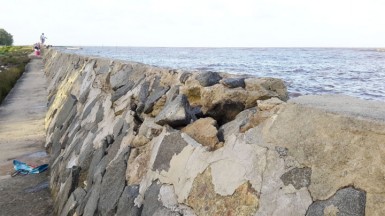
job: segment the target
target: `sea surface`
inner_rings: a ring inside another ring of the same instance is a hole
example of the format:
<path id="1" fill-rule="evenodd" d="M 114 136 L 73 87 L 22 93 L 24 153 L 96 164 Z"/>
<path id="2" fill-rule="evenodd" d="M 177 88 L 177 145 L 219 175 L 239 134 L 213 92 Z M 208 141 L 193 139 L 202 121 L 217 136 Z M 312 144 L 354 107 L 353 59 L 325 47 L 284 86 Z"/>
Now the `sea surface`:
<path id="1" fill-rule="evenodd" d="M 177 69 L 224 72 L 239 74 L 250 74 L 259 77 L 272 77 L 284 79 L 291 97 L 310 94 L 344 94 L 370 100 L 376 100 L 385 101 L 385 50 L 372 48 L 160 48 L 138 47 L 82 47 L 78 49 L 68 49 L 64 47 L 58 47 L 61 51 L 91 56 L 96 56 L 140 62 L 156 66 Z"/>

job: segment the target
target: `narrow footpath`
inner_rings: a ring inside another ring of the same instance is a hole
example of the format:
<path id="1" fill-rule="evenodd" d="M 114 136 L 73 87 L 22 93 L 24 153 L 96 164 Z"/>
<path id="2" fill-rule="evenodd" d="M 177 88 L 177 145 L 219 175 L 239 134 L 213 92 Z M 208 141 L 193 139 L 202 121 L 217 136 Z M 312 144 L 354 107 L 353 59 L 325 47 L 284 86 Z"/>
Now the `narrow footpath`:
<path id="1" fill-rule="evenodd" d="M 43 65 L 42 60 L 34 58 L 27 66 L 26 70 L 15 86 L 0 106 L 0 216 L 6 216 L 20 215 L 24 216 L 31 215 L 35 216 L 52 215 L 52 202 L 48 186 L 48 171 L 38 174 L 11 176 L 14 171 L 12 161 L 16 159 L 31 165 L 35 166 L 47 163 L 49 159 L 44 149 L 45 137 L 44 120 L 47 109 L 47 102 L 46 81 L 43 70 Z"/>

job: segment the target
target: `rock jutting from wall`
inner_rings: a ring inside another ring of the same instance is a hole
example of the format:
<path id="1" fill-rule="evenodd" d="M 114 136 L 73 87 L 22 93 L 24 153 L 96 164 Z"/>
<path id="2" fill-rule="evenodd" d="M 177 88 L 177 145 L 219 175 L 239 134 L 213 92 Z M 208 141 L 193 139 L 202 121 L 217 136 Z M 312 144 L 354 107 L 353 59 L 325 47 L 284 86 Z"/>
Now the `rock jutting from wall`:
<path id="1" fill-rule="evenodd" d="M 272 78 L 260 78 L 212 72 L 193 72 L 160 68 L 138 63 L 66 54 L 52 49 L 47 51 L 44 58 L 49 94 L 46 121 L 47 138 L 46 147 L 51 156 L 50 167 L 50 185 L 55 204 L 55 214 L 60 215 L 211 215 L 366 215 L 385 215 L 385 162 L 383 158 L 385 151 L 385 104 L 377 102 L 363 101 L 349 97 L 333 96 L 305 96 L 287 101 L 287 92 L 283 81 Z"/>

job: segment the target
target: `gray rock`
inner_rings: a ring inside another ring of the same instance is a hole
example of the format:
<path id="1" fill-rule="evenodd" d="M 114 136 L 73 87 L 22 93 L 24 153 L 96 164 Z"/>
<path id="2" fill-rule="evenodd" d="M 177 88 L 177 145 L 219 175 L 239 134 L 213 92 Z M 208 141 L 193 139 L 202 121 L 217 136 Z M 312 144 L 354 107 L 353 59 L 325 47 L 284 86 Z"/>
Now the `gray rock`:
<path id="1" fill-rule="evenodd" d="M 62 190 L 60 190 L 60 191 L 56 198 L 55 212 L 58 214 L 60 214 L 65 205 L 67 200 L 72 192 L 74 191 L 78 184 L 80 169 L 79 167 L 73 166 L 75 167 L 71 168 L 70 174 L 68 178 L 66 180 L 63 186 Z"/>
<path id="2" fill-rule="evenodd" d="M 154 212 L 153 216 L 181 216 L 181 214 L 177 212 L 175 212 L 171 210 L 164 207 L 162 207 L 158 209 Z"/>
<path id="3" fill-rule="evenodd" d="M 118 137 L 122 132 L 122 130 L 125 124 L 125 121 L 121 118 L 119 118 L 119 119 L 116 123 L 113 128 L 113 137 Z"/>
<path id="4" fill-rule="evenodd" d="M 158 88 L 159 86 L 160 88 L 160 83 L 161 77 L 159 76 L 155 76 L 154 81 L 152 83 L 151 88 L 152 90 L 150 91 L 154 91 L 153 90 Z"/>
<path id="5" fill-rule="evenodd" d="M 226 141 L 230 135 L 234 134 L 238 134 L 240 132 L 240 128 L 248 122 L 252 115 L 256 113 L 258 111 L 254 108 L 252 108 L 243 111 L 238 114 L 234 120 L 227 123 L 221 126 L 218 131 L 218 137 L 220 141 Z"/>
<path id="6" fill-rule="evenodd" d="M 131 186 L 126 186 L 125 189 L 122 194 L 119 201 L 116 215 L 119 216 L 124 216 L 128 215 L 133 216 L 140 216 L 142 211 L 142 207 L 140 208 L 136 207 L 134 203 L 135 198 L 139 195 L 139 185 L 129 185 Z"/>
<path id="7" fill-rule="evenodd" d="M 57 116 L 55 124 L 57 127 L 61 127 L 63 124 L 67 119 L 75 105 L 76 105 L 77 101 L 76 97 L 73 95 L 69 95 L 66 101 L 67 102 L 64 102 L 62 107 L 59 111 L 58 109 Z"/>
<path id="8" fill-rule="evenodd" d="M 99 148 L 94 150 L 93 153 L 92 159 L 88 169 L 87 186 L 87 191 L 92 185 L 93 179 L 95 174 L 95 170 L 100 166 L 99 164 L 103 157 L 104 157 L 106 148 L 106 143 L 105 143 Z M 91 144 L 90 146 L 92 146 Z"/>
<path id="9" fill-rule="evenodd" d="M 164 137 L 159 147 L 157 156 L 156 157 L 152 169 L 161 171 L 162 170 L 168 171 L 170 167 L 170 162 L 173 156 L 180 153 L 183 149 L 184 147 L 188 145 L 188 143 L 182 138 L 180 132 L 178 131 L 174 131 L 176 132 L 172 132 Z"/>
<path id="10" fill-rule="evenodd" d="M 95 70 L 97 74 L 103 74 L 108 73 L 110 69 L 110 65 L 108 64 L 103 64 L 99 66 L 97 66 L 97 68 Z"/>
<path id="11" fill-rule="evenodd" d="M 161 202 L 158 198 L 159 193 L 161 186 L 162 185 L 156 182 L 153 182 L 152 184 L 147 190 L 144 195 L 143 209 L 142 212 L 141 216 L 153 216 L 155 212 L 159 209 L 163 207 L 162 203 Z"/>
<path id="12" fill-rule="evenodd" d="M 187 80 L 192 74 L 193 73 L 186 72 L 182 73 L 182 74 L 179 79 L 181 83 L 185 83 Z"/>
<path id="13" fill-rule="evenodd" d="M 291 184 L 298 190 L 303 187 L 307 187 L 310 185 L 311 181 L 311 175 L 312 171 L 311 168 L 306 167 L 304 168 L 294 168 L 287 172 L 282 175 L 281 178 L 282 182 L 287 186 L 287 185 Z"/>
<path id="14" fill-rule="evenodd" d="M 62 216 L 72 215 L 71 212 L 72 211 L 73 211 L 76 206 L 77 203 L 76 202 L 73 194 L 71 194 L 71 195 L 68 199 L 63 209 L 60 214 Z"/>
<path id="15" fill-rule="evenodd" d="M 93 124 L 93 125 L 97 126 L 97 124 L 103 120 L 104 116 L 104 109 L 102 104 L 100 104 L 99 107 L 98 111 L 97 111 L 95 120 Z"/>
<path id="16" fill-rule="evenodd" d="M 82 120 L 83 120 L 90 114 L 96 103 L 99 99 L 97 96 L 91 103 L 89 103 L 87 107 L 85 107 L 82 113 Z"/>
<path id="17" fill-rule="evenodd" d="M 140 126 L 139 130 L 138 131 L 138 135 L 141 135 L 149 139 L 150 140 L 157 136 L 162 132 L 163 128 L 163 127 L 155 123 L 153 118 L 146 118 Z"/>
<path id="18" fill-rule="evenodd" d="M 115 91 L 125 85 L 126 85 L 129 77 L 129 74 L 133 72 L 133 68 L 129 65 L 125 65 L 122 69 L 114 73 L 111 73 L 109 81 L 113 90 Z"/>
<path id="19" fill-rule="evenodd" d="M 108 146 L 114 143 L 115 139 L 114 141 L 114 136 L 112 135 L 108 135 L 105 137 L 105 141 L 107 145 Z"/>
<path id="20" fill-rule="evenodd" d="M 52 135 L 52 144 L 51 142 L 49 152 L 51 156 L 50 160 L 50 164 L 52 164 L 54 160 L 58 157 L 62 148 L 60 143 L 59 143 L 62 133 L 62 132 L 59 127 L 55 127 L 55 128 Z"/>
<path id="21" fill-rule="evenodd" d="M 342 216 L 364 216 L 365 214 L 366 197 L 366 193 L 362 191 L 353 188 L 349 186 L 348 188 L 344 188 L 337 191 L 334 196 L 333 196 L 327 200 L 321 201 L 317 201 L 310 205 L 306 214 L 306 216 L 322 216 L 326 215 L 325 212 L 332 208 L 336 211 L 338 211 L 337 215 Z"/>
<path id="22" fill-rule="evenodd" d="M 130 80 L 125 82 L 128 82 L 124 85 L 118 88 L 113 92 L 111 97 L 111 101 L 114 102 L 124 95 L 129 91 L 135 86 L 135 82 Z"/>
<path id="23" fill-rule="evenodd" d="M 103 157 L 97 165 L 97 166 L 94 170 L 93 175 L 91 175 L 91 182 L 94 181 L 96 181 L 96 179 L 100 174 L 102 177 L 105 173 L 106 168 L 109 162 L 108 157 Z"/>
<path id="24" fill-rule="evenodd" d="M 221 84 L 222 84 L 227 87 L 230 88 L 236 88 L 240 87 L 245 88 L 245 78 L 228 78 L 221 80 Z"/>
<path id="25" fill-rule="evenodd" d="M 209 71 L 210 72 L 204 72 L 199 74 L 196 78 L 196 79 L 200 84 L 201 86 L 206 87 L 214 85 L 219 83 L 219 82 L 222 78 L 218 73 Z"/>
<path id="26" fill-rule="evenodd" d="M 76 124 L 71 124 L 71 125 L 68 129 L 68 131 L 72 131 L 72 134 L 68 134 L 68 138 L 67 141 L 68 143 L 72 143 L 74 140 L 76 136 L 80 131 L 81 128 L 80 123 Z M 78 118 L 76 116 L 75 119 L 72 121 L 76 122 L 80 122 Z M 77 152 L 78 155 L 79 153 L 79 147 L 76 152 Z M 80 146 L 81 148 L 81 145 Z"/>
<path id="27" fill-rule="evenodd" d="M 87 143 L 82 143 L 84 140 L 84 138 L 80 137 L 79 142 L 76 146 L 78 152 L 75 154 L 79 155 L 78 160 L 78 164 L 81 168 L 83 170 L 81 171 L 86 170 L 88 171 L 90 163 L 91 163 L 93 157 L 94 149 L 91 140 Z M 82 146 L 84 148 L 81 150 Z"/>
<path id="28" fill-rule="evenodd" d="M 125 176 L 127 165 L 126 160 L 122 159 L 118 159 L 113 162 L 109 165 L 103 178 L 100 197 L 98 208 L 102 215 L 108 215 L 114 213 L 121 195 L 125 186 Z"/>
<path id="29" fill-rule="evenodd" d="M 166 104 L 168 104 L 176 98 L 179 94 L 180 85 L 175 85 L 173 86 L 172 86 L 168 92 L 166 94 L 167 99 L 166 100 Z"/>
<path id="30" fill-rule="evenodd" d="M 71 195 L 67 201 L 67 202 L 62 211 L 60 215 L 65 216 L 69 215 L 73 215 L 78 204 L 82 202 L 84 197 L 86 196 L 86 194 L 85 190 L 79 187 L 71 194 Z"/>
<path id="31" fill-rule="evenodd" d="M 88 196 L 87 202 L 84 208 L 84 216 L 93 216 L 98 206 L 99 197 L 101 189 L 102 176 L 100 175 L 98 175 L 89 193 L 90 193 L 89 198 Z M 81 209 L 78 210 L 81 211 Z"/>
<path id="32" fill-rule="evenodd" d="M 173 127 L 185 126 L 186 125 L 190 123 L 191 118 L 191 114 L 189 113 L 190 107 L 189 103 L 186 96 L 184 95 L 178 95 L 173 101 L 166 105 L 160 113 L 156 116 L 155 121 L 158 124 L 163 125 L 167 124 Z"/>
<path id="33" fill-rule="evenodd" d="M 167 87 L 160 86 L 158 87 L 152 91 L 145 103 L 144 109 L 144 113 L 148 114 L 148 113 L 152 112 L 154 104 L 164 95 L 165 95 L 169 89 L 168 85 Z"/>
<path id="34" fill-rule="evenodd" d="M 113 142 L 113 143 L 109 145 L 106 151 L 107 151 L 107 155 L 106 156 L 108 159 L 108 163 L 114 159 L 120 148 L 120 143 L 118 142 Z"/>
<path id="35" fill-rule="evenodd" d="M 149 94 L 149 92 L 150 82 L 146 81 L 141 85 L 141 86 L 138 96 L 139 103 L 140 102 L 144 104 Z"/>

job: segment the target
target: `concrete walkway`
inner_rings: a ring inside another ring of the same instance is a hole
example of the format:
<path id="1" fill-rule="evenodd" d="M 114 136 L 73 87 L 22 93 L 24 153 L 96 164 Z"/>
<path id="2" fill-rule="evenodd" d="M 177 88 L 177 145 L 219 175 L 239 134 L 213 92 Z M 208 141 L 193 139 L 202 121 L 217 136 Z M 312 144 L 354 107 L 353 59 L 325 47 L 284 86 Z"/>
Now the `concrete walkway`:
<path id="1" fill-rule="evenodd" d="M 48 157 L 44 150 L 45 137 L 44 120 L 47 109 L 47 102 L 46 81 L 43 70 L 43 64 L 41 59 L 32 59 L 26 68 L 25 72 L 7 97 L 0 106 L 0 215 L 51 215 L 52 205 L 51 197 L 48 187 L 48 172 L 32 175 L 11 177 L 13 170 L 12 162 L 14 158 L 32 165 L 39 165 L 48 162 Z"/>

